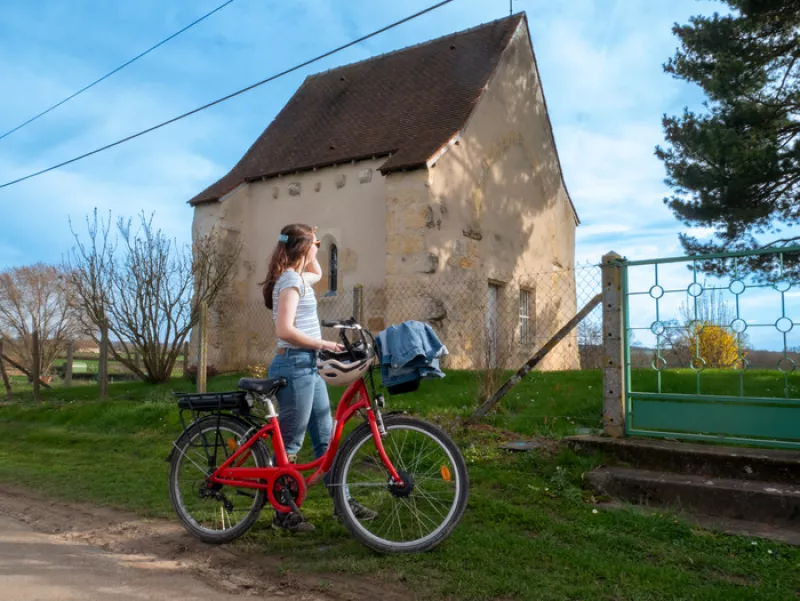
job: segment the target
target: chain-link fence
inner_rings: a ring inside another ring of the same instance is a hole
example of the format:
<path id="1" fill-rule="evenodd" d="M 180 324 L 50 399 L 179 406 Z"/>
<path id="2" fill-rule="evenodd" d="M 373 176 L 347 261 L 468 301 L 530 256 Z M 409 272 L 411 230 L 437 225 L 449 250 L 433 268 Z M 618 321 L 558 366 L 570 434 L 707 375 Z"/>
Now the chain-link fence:
<path id="1" fill-rule="evenodd" d="M 422 321 L 431 325 L 450 353 L 442 362 L 443 368 L 469 370 L 516 369 L 540 348 L 590 300 L 601 291 L 600 267 L 593 265 L 583 265 L 572 269 L 522 275 L 503 281 L 446 274 L 389 281 L 382 286 L 355 286 L 340 290 L 334 294 L 317 294 L 320 320 L 332 320 L 353 317 L 376 334 L 391 325 L 410 320 Z M 239 301 L 228 297 L 216 304 L 209 312 L 208 363 L 221 371 L 234 371 L 269 363 L 274 355 L 276 339 L 272 314 L 260 300 Z M 555 347 L 539 365 L 542 370 L 596 369 L 600 367 L 602 318 L 600 306 Z M 323 329 L 323 337 L 335 341 L 336 331 Z"/>

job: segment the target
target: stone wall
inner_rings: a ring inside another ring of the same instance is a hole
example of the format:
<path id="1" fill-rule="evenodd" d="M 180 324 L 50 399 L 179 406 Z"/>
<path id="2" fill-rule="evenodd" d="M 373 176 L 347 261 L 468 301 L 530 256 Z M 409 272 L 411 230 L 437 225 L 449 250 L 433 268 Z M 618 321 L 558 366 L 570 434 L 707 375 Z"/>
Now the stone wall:
<path id="1" fill-rule="evenodd" d="M 427 169 L 387 176 L 386 217 L 387 245 L 386 276 L 386 321 L 393 324 L 408 318 L 429 321 L 435 326 L 452 353 L 448 366 L 480 369 L 490 363 L 520 364 L 575 314 L 574 247 L 577 218 L 562 181 L 560 169 L 527 31 L 524 25 L 516 33 L 495 74 L 463 131 Z M 566 338 L 541 367 L 545 369 L 568 369 L 580 367 L 576 333 Z M 521 344 L 519 332 L 519 287 L 528 291 L 537 333 L 529 343 Z M 490 281 L 499 288 L 496 317 L 488 319 Z"/>

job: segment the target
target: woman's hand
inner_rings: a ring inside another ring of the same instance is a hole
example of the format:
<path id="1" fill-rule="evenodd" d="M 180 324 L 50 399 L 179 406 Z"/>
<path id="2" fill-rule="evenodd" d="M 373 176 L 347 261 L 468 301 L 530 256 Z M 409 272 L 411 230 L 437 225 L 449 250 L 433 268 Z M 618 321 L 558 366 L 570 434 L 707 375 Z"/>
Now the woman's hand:
<path id="1" fill-rule="evenodd" d="M 328 341 L 322 341 L 322 344 L 320 350 L 323 350 L 333 352 L 341 352 L 345 350 L 345 348 L 342 344 Z"/>

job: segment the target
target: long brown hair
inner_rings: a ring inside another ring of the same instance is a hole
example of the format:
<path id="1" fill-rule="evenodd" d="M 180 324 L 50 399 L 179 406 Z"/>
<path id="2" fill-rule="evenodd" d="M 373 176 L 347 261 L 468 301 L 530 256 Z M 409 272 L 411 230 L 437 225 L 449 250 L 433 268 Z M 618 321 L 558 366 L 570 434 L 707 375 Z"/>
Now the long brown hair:
<path id="1" fill-rule="evenodd" d="M 283 227 L 280 233 L 280 238 L 272 254 L 269 264 L 267 275 L 265 281 L 261 283 L 265 305 L 273 311 L 273 290 L 278 279 L 287 269 L 296 265 L 305 257 L 314 240 L 314 233 L 312 228 L 305 224 L 291 224 Z"/>

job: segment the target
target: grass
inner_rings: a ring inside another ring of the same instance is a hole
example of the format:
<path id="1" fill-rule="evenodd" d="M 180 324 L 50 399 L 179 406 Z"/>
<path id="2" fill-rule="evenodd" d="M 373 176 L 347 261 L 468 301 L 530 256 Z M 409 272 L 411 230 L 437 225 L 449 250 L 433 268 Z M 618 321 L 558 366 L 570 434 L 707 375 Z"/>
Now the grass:
<path id="1" fill-rule="evenodd" d="M 698 530 L 668 512 L 650 514 L 596 508 L 581 486 L 582 475 L 602 459 L 580 457 L 567 451 L 510 453 L 497 449 L 500 432 L 479 430 L 459 435 L 458 441 L 468 462 L 472 484 L 470 503 L 465 518 L 450 540 L 433 552 L 418 556 L 378 557 L 359 545 L 331 517 L 331 504 L 323 490 L 313 488 L 305 509 L 318 530 L 305 536 L 287 536 L 269 530 L 266 516 L 234 547 L 281 561 L 284 569 L 321 574 L 341 573 L 403 584 L 420 598 L 488 599 L 721 600 L 796 599 L 800 586 L 800 551 L 788 546 Z M 169 396 L 171 389 L 191 389 L 189 381 L 177 380 L 168 385 L 150 386 L 137 382 L 111 384 L 109 401 L 91 400 L 96 391 L 88 387 L 48 390 L 40 403 L 25 397 L 0 409 L 0 481 L 25 485 L 58 498 L 108 505 L 174 520 L 168 499 L 166 454 L 179 431 L 177 413 Z M 600 372 L 537 373 L 517 387 L 491 422 L 498 427 L 532 434 L 557 436 L 599 424 L 602 388 Z M 387 399 L 390 408 L 402 408 L 445 422 L 455 415 L 467 414 L 474 405 L 475 379 L 468 373 L 451 373 L 443 380 L 425 382 L 417 393 Z M 210 380 L 210 389 L 223 390 L 235 387 L 236 376 L 222 376 Z M 693 385 L 690 374 L 686 376 L 686 387 Z"/>
<path id="2" fill-rule="evenodd" d="M 700 373 L 699 383 L 700 393 L 706 395 L 752 396 L 774 398 L 800 398 L 800 373 L 794 372 L 785 374 L 777 370 L 748 370 L 740 374 L 730 369 L 708 369 Z M 698 382 L 697 373 L 690 369 L 677 369 L 663 371 L 661 391 L 665 393 L 684 393 L 695 394 L 698 390 Z M 631 390 L 639 392 L 657 392 L 658 373 L 650 368 L 632 371 Z"/>

